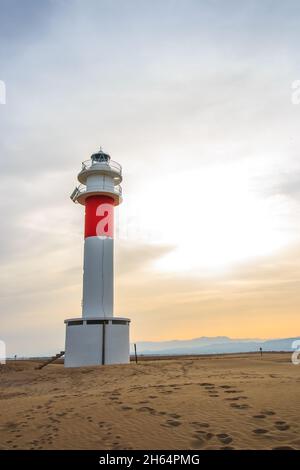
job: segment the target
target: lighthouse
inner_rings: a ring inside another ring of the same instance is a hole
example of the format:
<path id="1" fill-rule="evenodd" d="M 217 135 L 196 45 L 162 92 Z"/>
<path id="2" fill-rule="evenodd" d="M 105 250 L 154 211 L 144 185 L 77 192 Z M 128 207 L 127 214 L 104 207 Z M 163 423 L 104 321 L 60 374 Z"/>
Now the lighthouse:
<path id="1" fill-rule="evenodd" d="M 130 319 L 114 316 L 114 207 L 119 205 L 122 201 L 122 167 L 101 150 L 93 154 L 89 160 L 83 162 L 81 170 L 78 175 L 79 184 L 70 195 L 72 202 L 85 206 L 84 241 L 83 281 L 82 312 L 82 317 L 65 320 L 66 328 L 65 367 L 77 367 L 84 366 L 129 363 L 129 329 Z"/>

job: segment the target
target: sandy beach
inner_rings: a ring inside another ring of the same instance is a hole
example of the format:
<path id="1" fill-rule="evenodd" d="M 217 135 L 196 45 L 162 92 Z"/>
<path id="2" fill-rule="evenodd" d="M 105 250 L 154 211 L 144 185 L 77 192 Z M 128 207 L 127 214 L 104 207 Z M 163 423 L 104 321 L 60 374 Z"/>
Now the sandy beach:
<path id="1" fill-rule="evenodd" d="M 12 361 L 1 367 L 0 426 L 0 449 L 253 449 L 300 448 L 300 366 L 292 365 L 290 353 L 268 353 L 261 357 L 255 354 L 220 356 L 181 357 L 156 360 L 152 359 L 121 366 L 92 367 L 77 369 L 64 369 L 63 364 L 52 364 L 41 370 L 36 370 L 37 361 Z"/>

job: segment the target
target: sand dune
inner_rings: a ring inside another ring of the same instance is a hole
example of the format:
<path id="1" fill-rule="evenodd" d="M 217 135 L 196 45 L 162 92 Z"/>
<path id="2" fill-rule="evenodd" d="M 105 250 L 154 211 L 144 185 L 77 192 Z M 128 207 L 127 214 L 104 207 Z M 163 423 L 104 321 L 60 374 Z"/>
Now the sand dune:
<path id="1" fill-rule="evenodd" d="M 235 355 L 143 361 L 136 365 L 96 367 L 68 370 L 64 369 L 62 364 L 53 364 L 41 370 L 35 370 L 37 362 L 23 361 L 11 362 L 0 368 L 1 392 L 0 444 L 2 449 L 223 449 L 249 449 L 300 448 L 300 367 L 291 364 L 291 354 L 274 354 L 270 353 L 261 358 L 257 355 Z"/>

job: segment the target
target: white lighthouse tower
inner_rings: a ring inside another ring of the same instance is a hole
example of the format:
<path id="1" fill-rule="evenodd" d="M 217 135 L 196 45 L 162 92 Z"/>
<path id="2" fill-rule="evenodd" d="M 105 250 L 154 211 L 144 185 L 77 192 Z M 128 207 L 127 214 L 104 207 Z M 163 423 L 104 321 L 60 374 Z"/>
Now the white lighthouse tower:
<path id="1" fill-rule="evenodd" d="M 89 365 L 129 363 L 129 318 L 114 317 L 114 224 L 114 207 L 122 203 L 122 190 L 120 184 L 122 180 L 122 169 L 119 164 L 111 160 L 110 156 L 101 150 L 92 155 L 90 159 L 82 163 L 82 168 L 77 178 L 81 184 L 71 193 L 71 199 L 75 202 L 85 206 L 84 257 L 82 317 L 65 320 L 66 328 L 65 367 L 76 367 Z"/>

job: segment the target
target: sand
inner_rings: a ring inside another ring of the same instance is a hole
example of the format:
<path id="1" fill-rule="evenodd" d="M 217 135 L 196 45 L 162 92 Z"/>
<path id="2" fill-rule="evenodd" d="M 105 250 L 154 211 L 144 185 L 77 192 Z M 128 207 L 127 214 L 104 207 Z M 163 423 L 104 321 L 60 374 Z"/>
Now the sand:
<path id="1" fill-rule="evenodd" d="M 10 362 L 0 368 L 1 385 L 0 408 L 0 449 L 219 449 L 249 449 L 300 448 L 300 367 L 291 364 L 291 355 L 270 353 L 260 358 L 257 354 L 221 356 L 183 357 L 164 360 L 149 360 L 122 366 L 118 365 L 77 369 L 64 369 L 63 364 L 52 364 L 41 370 L 36 370 L 36 361 L 22 361 Z"/>

